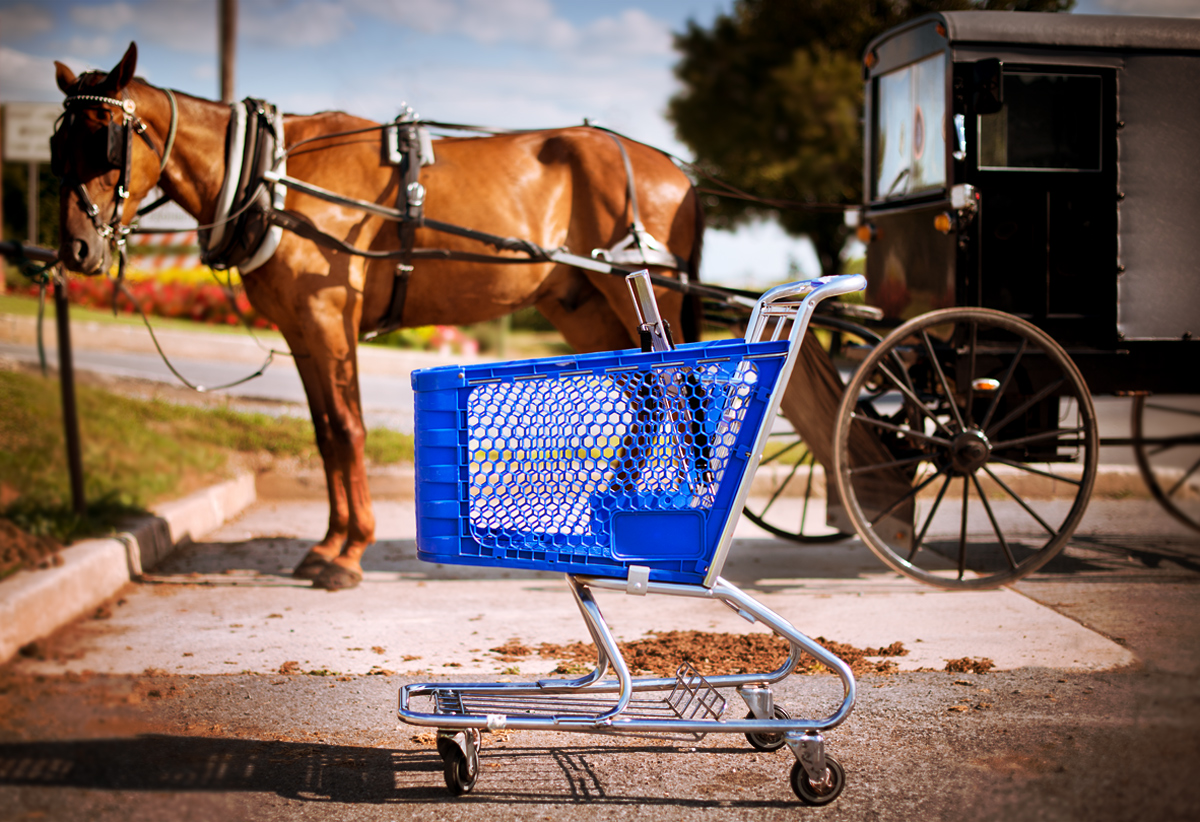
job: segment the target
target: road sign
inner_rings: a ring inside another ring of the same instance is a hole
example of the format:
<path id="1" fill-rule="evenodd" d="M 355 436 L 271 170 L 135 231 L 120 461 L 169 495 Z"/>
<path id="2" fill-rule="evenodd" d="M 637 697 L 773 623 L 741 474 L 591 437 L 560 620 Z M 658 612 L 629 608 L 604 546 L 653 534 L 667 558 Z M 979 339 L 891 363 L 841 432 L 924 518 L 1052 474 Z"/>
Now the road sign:
<path id="1" fill-rule="evenodd" d="M 56 120 L 62 112 L 62 105 L 57 103 L 6 103 L 4 107 L 4 136 L 3 159 L 9 162 L 36 162 L 47 163 L 51 160 L 50 143 Z"/>

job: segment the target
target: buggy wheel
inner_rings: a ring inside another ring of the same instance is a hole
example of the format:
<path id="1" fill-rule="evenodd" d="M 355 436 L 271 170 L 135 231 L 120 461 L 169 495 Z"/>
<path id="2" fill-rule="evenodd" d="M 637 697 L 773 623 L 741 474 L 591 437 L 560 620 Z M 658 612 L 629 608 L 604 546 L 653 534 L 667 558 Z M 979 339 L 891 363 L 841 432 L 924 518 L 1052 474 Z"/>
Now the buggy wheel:
<path id="1" fill-rule="evenodd" d="M 923 315 L 894 330 L 865 360 L 842 397 L 834 446 L 838 487 L 858 534 L 889 568 L 944 589 L 990 589 L 1019 579 L 1045 565 L 1062 550 L 1084 514 L 1095 477 L 1098 454 L 1097 426 L 1090 394 L 1078 369 L 1059 345 L 1037 327 L 1003 312 L 977 308 L 950 308 Z"/>
<path id="2" fill-rule="evenodd" d="M 750 733 L 744 734 L 748 742 L 755 750 L 766 752 L 772 752 L 784 746 L 785 742 L 783 733 L 765 733 Z M 790 714 L 781 706 L 775 705 L 772 719 L 781 720 L 786 720 L 791 718 Z M 746 719 L 754 719 L 754 712 L 747 713 Z"/>
<path id="3" fill-rule="evenodd" d="M 828 495 L 825 489 L 832 485 L 832 472 L 822 468 L 799 434 L 786 418 L 781 415 L 776 418 L 759 469 L 755 490 L 745 504 L 744 513 L 750 521 L 777 537 L 807 544 L 818 544 L 838 541 L 853 536 L 826 524 L 825 505 Z M 879 335 L 860 325 L 835 317 L 816 315 L 810 319 L 810 327 L 844 376 L 882 339 Z"/>
<path id="4" fill-rule="evenodd" d="M 1140 472 L 1153 496 L 1171 516 L 1193 529 L 1200 531 L 1200 412 L 1192 398 L 1135 396 L 1132 410 L 1132 427 L 1133 447 Z"/>
<path id="5" fill-rule="evenodd" d="M 799 761 L 795 762 L 791 770 L 790 781 L 793 792 L 802 802 L 808 805 L 819 806 L 831 803 L 839 796 L 845 785 L 845 772 L 841 764 L 831 756 L 826 755 L 825 760 L 828 777 L 825 784 L 816 785 L 810 781 L 808 775 Z"/>
<path id="6" fill-rule="evenodd" d="M 461 796 L 471 791 L 475 785 L 479 774 L 479 749 L 468 731 L 466 753 L 453 738 L 439 736 L 437 743 L 438 751 L 443 760 L 444 767 L 443 772 L 446 785 L 452 795 Z"/>

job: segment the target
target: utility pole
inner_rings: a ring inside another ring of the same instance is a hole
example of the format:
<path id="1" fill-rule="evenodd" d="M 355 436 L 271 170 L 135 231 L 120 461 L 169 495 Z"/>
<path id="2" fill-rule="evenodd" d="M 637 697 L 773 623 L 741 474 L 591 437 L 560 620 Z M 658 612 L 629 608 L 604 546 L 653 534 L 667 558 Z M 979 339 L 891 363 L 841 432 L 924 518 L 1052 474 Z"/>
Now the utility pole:
<path id="1" fill-rule="evenodd" d="M 219 8 L 220 87 L 221 100 L 227 104 L 234 102 L 234 84 L 236 40 L 237 0 L 218 0 Z"/>

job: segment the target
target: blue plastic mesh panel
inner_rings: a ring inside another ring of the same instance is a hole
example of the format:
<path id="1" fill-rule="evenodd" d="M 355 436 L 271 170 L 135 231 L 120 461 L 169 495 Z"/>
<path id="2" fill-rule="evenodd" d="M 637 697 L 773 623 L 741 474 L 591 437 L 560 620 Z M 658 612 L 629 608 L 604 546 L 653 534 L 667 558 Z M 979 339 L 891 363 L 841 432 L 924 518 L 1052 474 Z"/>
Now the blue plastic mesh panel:
<path id="1" fill-rule="evenodd" d="M 472 390 L 467 403 L 469 525 L 471 536 L 486 548 L 559 547 L 575 554 L 610 555 L 610 516 L 615 511 L 710 509 L 758 380 L 759 370 L 751 360 L 559 376 L 482 385 Z"/>

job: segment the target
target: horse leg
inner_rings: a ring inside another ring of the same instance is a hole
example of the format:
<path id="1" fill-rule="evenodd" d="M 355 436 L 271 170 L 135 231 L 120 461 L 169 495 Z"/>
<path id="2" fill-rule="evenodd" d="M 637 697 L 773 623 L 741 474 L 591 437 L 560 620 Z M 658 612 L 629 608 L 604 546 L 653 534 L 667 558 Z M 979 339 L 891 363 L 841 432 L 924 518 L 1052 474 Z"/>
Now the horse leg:
<path id="1" fill-rule="evenodd" d="M 313 579 L 315 587 L 337 590 L 356 586 L 362 579 L 361 556 L 374 539 L 375 521 L 367 482 L 363 446 L 365 439 L 354 352 L 339 358 L 330 354 L 296 353 L 295 358 L 308 398 L 318 446 L 324 465 L 330 509 L 328 529 L 325 538 L 311 549 L 294 571 L 296 577 Z"/>

